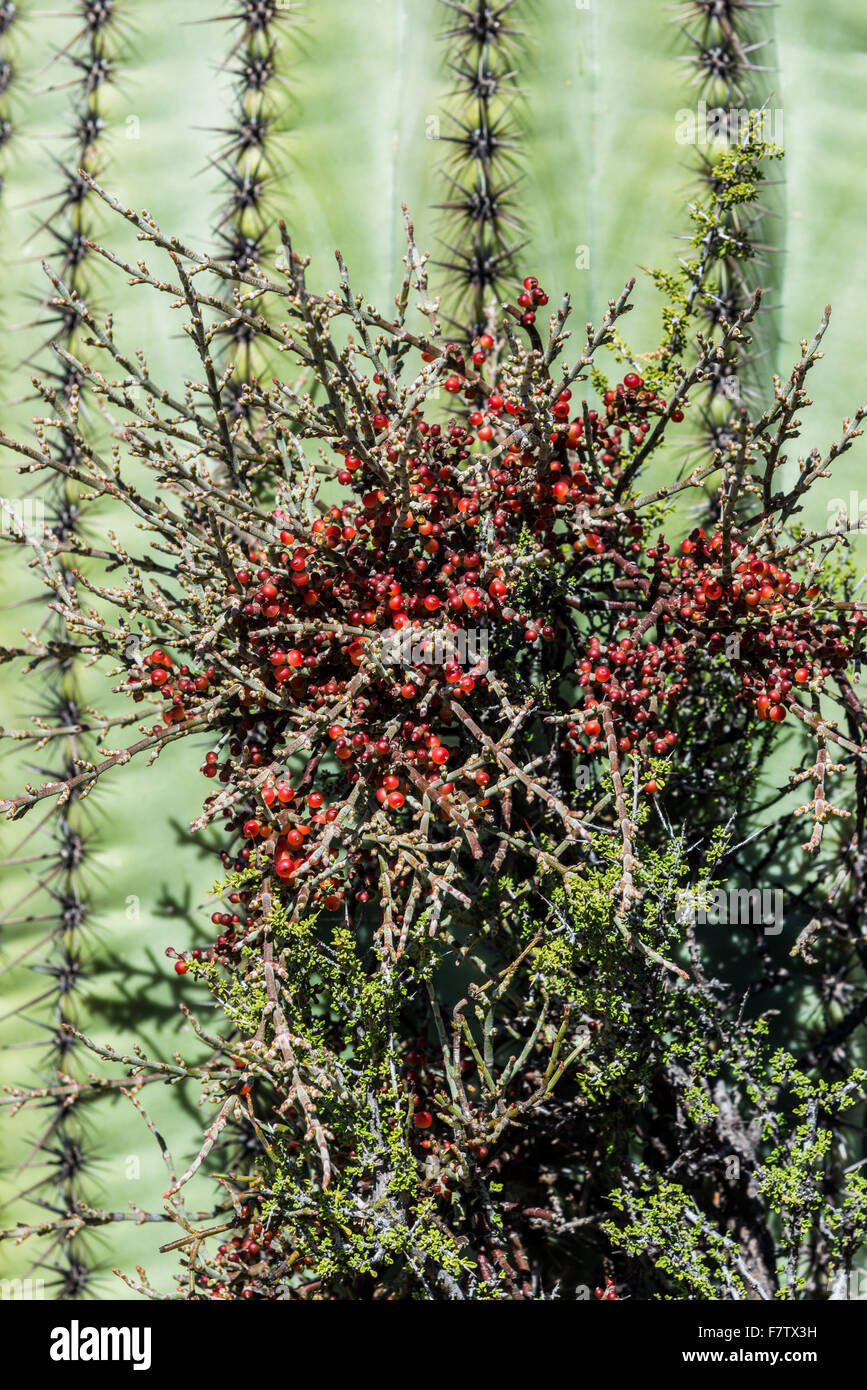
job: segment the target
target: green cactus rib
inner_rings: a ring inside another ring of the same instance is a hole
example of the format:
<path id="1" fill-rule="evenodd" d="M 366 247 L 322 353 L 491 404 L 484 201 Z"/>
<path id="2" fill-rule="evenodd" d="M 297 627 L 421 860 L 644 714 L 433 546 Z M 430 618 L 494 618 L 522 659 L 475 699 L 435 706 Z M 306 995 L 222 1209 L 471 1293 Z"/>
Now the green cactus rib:
<path id="1" fill-rule="evenodd" d="M 685 51 L 682 60 L 691 74 L 690 87 L 701 95 L 692 131 L 683 128 L 681 139 L 696 143 L 694 175 L 703 189 L 713 191 L 717 185 L 720 150 L 730 147 L 739 127 L 754 112 L 766 140 L 776 133 L 777 124 L 769 107 L 773 82 L 773 41 L 769 17 L 770 7 L 759 0 L 689 0 L 677 16 Z M 773 262 L 775 248 L 771 245 L 772 187 L 766 176 L 759 180 L 760 196 L 745 215 L 741 208 L 726 209 L 719 223 L 707 233 L 726 241 L 710 290 L 689 306 L 706 329 L 735 320 L 761 283 L 765 302 L 753 345 L 735 344 L 709 375 L 700 413 L 704 447 L 716 448 L 730 436 L 734 412 L 755 389 L 758 377 L 754 366 L 774 348 L 776 306 L 768 292 L 779 279 L 779 266 Z M 693 251 L 703 255 L 703 243 L 693 237 Z"/>
<path id="2" fill-rule="evenodd" d="M 494 5 L 482 0 L 469 4 L 440 0 L 450 13 L 442 36 L 446 49 L 446 71 L 454 86 L 444 105 L 446 127 L 439 137 L 449 148 L 441 172 L 445 195 L 438 207 L 442 214 L 442 256 L 437 263 L 447 276 L 446 308 L 462 339 L 470 339 L 485 328 L 492 303 L 515 274 L 515 258 L 523 243 L 524 222 L 519 203 L 521 131 L 513 113 L 519 94 L 515 61 L 516 42 L 521 35 L 514 18 L 514 0 Z"/>
<path id="3" fill-rule="evenodd" d="M 53 816 L 50 848 L 40 856 L 36 888 L 28 897 L 33 922 L 51 922 L 26 955 L 39 958 L 33 969 L 49 983 L 18 1011 L 38 1021 L 37 1048 L 56 1075 L 69 1075 L 77 1046 L 66 1028 L 81 1015 L 77 1001 L 98 948 L 87 944 L 93 929 L 89 885 L 95 869 L 93 824 L 79 797 L 73 794 Z M 107 87 L 115 82 L 121 49 L 125 11 L 112 0 L 78 0 L 74 35 L 52 58 L 52 63 L 73 69 L 66 157 L 57 161 L 63 182 L 39 231 L 51 237 L 48 259 L 54 279 L 80 302 L 86 302 L 91 288 L 89 240 L 93 233 L 91 189 L 82 174 L 100 172 L 105 131 L 104 98 Z M 43 1127 L 24 1169 L 25 1195 L 73 1215 L 83 1199 L 93 1154 L 85 1123 L 74 1107 L 60 1104 Z M 48 775 L 68 778 L 91 752 L 91 742 L 82 730 L 87 721 L 76 659 L 60 655 L 29 677 L 41 685 L 37 706 L 54 756 Z M 47 330 L 54 349 L 42 394 L 52 414 L 68 420 L 77 417 L 81 376 L 76 359 L 80 343 L 80 318 L 68 301 L 58 310 L 50 299 L 42 305 L 36 322 Z M 78 1233 L 67 1240 L 53 1242 L 42 1253 L 40 1267 L 53 1276 L 48 1286 L 60 1300 L 84 1296 L 96 1263 L 84 1235 Z M 46 528 L 68 549 L 65 570 L 69 584 L 76 585 L 74 558 L 84 532 L 86 508 L 76 482 L 59 473 L 46 499 Z M 50 445 L 57 458 L 74 465 L 75 449 L 61 431 Z M 67 634 L 62 619 L 51 613 L 42 629 L 61 642 Z M 27 1180 L 31 1167 L 39 1174 L 35 1182 Z M 42 839 L 39 826 L 31 839 Z"/>
<path id="4" fill-rule="evenodd" d="M 10 39 L 18 14 L 14 0 L 0 0 L 0 158 L 5 164 L 5 151 L 14 134 L 14 124 L 10 112 L 9 98 L 16 76 L 16 71 L 12 59 Z M 0 163 L 0 195 L 4 188 L 3 165 Z"/>
<path id="5" fill-rule="evenodd" d="M 222 145 L 212 161 L 219 172 L 224 191 L 216 228 L 222 259 L 244 273 L 273 259 L 276 249 L 277 212 L 275 198 L 286 177 L 286 140 L 291 94 L 289 90 L 290 57 L 287 40 L 296 34 L 303 20 L 303 7 L 297 3 L 279 3 L 275 0 L 237 0 L 220 19 L 231 22 L 233 38 L 224 68 L 233 78 L 232 103 L 226 126 L 218 130 Z M 268 363 L 261 343 L 248 326 L 234 324 L 227 331 L 224 358 L 234 368 L 229 390 L 237 411 L 243 410 L 243 385 Z"/>

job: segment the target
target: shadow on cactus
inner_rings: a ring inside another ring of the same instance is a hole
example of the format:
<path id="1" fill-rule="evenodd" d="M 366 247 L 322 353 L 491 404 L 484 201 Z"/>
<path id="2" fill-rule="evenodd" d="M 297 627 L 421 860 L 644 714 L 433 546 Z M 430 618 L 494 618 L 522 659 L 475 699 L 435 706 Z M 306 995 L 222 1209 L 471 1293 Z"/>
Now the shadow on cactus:
<path id="1" fill-rule="evenodd" d="M 657 280 L 670 297 L 660 349 L 637 359 L 619 333 L 635 286 L 631 282 L 570 354 L 568 294 L 541 325 L 547 295 L 530 274 L 469 351 L 445 338 L 411 226 L 394 318 L 380 315 L 356 292 L 338 255 L 338 289 L 316 296 L 286 233 L 274 269 L 230 267 L 197 253 L 96 189 L 166 267 L 95 253 L 178 306 L 201 367 L 181 398 L 162 388 L 81 302 L 76 306 L 87 353 L 73 364 L 114 430 L 118 458 L 103 456 L 79 426 L 78 404 L 43 386 L 47 409 L 30 442 L 1 438 L 31 472 L 56 471 L 91 499 L 110 497 L 128 509 L 151 539 L 138 553 L 73 541 L 80 564 L 71 575 L 65 539 L 29 540 L 75 656 L 100 663 L 114 697 L 86 728 L 105 751 L 66 777 L 6 797 L 7 816 L 67 798 L 180 740 L 191 740 L 209 789 L 193 831 L 219 830 L 223 871 L 213 944 L 169 950 L 204 1061 L 121 1055 L 66 1026 L 107 1065 L 105 1077 L 10 1093 L 16 1108 L 72 1096 L 89 1106 L 120 1088 L 153 1130 L 143 1099 L 157 1081 L 201 1090 L 212 1116 L 199 1151 L 182 1171 L 158 1134 L 169 1180 L 156 1219 L 176 1224 L 180 1299 L 456 1299 L 841 1297 L 865 1226 L 864 1181 L 850 1167 L 857 1136 L 844 1118 L 866 1087 L 851 1051 L 861 1005 L 841 985 L 861 963 L 850 913 L 864 871 L 841 830 L 863 814 L 864 711 L 849 677 L 867 622 L 845 559 L 846 535 L 809 533 L 796 523 L 803 495 L 862 431 L 860 409 L 824 458 L 811 453 L 788 483 L 785 464 L 828 317 L 764 412 L 733 416 L 728 443 L 678 479 L 648 487 L 647 469 L 673 460 L 672 439 L 720 355 L 746 338 L 761 292 L 733 319 L 690 334 L 714 257 Z M 780 809 L 762 826 L 759 779 L 785 733 L 803 758 L 811 830 L 801 858 L 825 869 L 800 890 L 798 939 L 766 902 L 745 848 L 772 834 L 779 866 L 797 851 L 798 820 Z M 286 374 L 236 387 L 212 351 L 228 322 L 279 351 Z M 749 175 L 765 152 L 753 133 L 717 167 L 724 198 L 696 207 L 697 225 L 756 195 Z M 708 971 L 707 924 L 746 930 L 747 995 Z M 720 522 L 668 543 L 663 528 L 676 502 L 714 487 Z M 15 1228 L 17 1238 L 142 1218 L 79 1204 L 65 1217 Z M 775 988 L 797 968 L 802 998 L 822 1002 L 820 1026 L 777 1019 Z M 33 638 L 2 656 L 31 668 L 57 655 L 57 640 Z M 245 1138 L 235 1170 L 213 1160 L 228 1125 Z M 212 1174 L 213 1209 L 189 1211 L 192 1178 Z M 627 369 L 613 386 L 596 360 L 609 350 Z M 131 482 L 126 458 L 150 470 L 150 489 Z M 142 1273 L 125 1281 L 147 1297 L 161 1297 Z M 827 879 L 843 865 L 834 905 L 827 905 Z M 219 1020 L 205 1029 L 197 1014 L 207 1000 Z M 45 442 L 52 429 L 69 443 L 62 456 Z M 720 913 L 734 893 L 747 918 Z M 71 296 L 53 276 L 59 307 Z"/>

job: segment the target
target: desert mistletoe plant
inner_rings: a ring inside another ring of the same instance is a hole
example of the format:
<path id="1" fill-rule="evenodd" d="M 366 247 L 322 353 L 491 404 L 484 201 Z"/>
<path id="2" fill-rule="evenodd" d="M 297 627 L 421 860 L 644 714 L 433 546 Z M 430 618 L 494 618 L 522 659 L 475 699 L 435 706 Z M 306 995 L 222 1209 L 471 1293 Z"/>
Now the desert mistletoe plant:
<path id="1" fill-rule="evenodd" d="M 66 304 L 43 302 L 38 313 L 53 345 L 48 372 L 59 402 L 79 417 L 84 432 L 94 424 L 80 408 L 81 377 L 75 357 L 82 330 L 76 302 L 91 290 L 92 192 L 84 173 L 101 171 L 100 149 L 105 137 L 104 103 L 107 86 L 115 81 L 122 38 L 120 8 L 109 0 L 81 0 L 75 11 L 76 28 L 68 43 L 53 56 L 52 70 L 70 69 L 70 128 L 64 158 L 56 161 L 63 184 L 37 234 L 52 237 L 51 258 L 70 293 Z M 20 1011 L 37 1030 L 35 1046 L 59 1076 L 75 1070 L 78 1045 L 66 1027 L 70 1020 L 84 1021 L 78 997 L 85 988 L 93 954 L 91 893 L 96 848 L 93 820 L 75 789 L 47 822 L 39 821 L 22 847 L 25 862 L 35 865 L 35 886 L 4 915 L 4 924 L 13 928 L 30 920 L 38 929 L 25 957 L 33 960 L 39 987 L 36 997 L 26 1000 Z M 36 625 L 36 632 L 54 645 L 51 656 L 30 676 L 30 699 L 41 710 L 31 747 L 35 758 L 50 748 L 53 776 L 69 780 L 92 750 L 85 699 L 81 687 L 81 665 L 62 614 L 50 608 Z M 74 1108 L 58 1098 L 41 1117 L 40 1131 L 24 1171 L 25 1188 L 58 1212 L 68 1213 L 77 1207 L 93 1156 L 91 1140 Z M 74 439 L 61 430 L 49 433 L 49 445 L 61 466 L 39 497 L 57 546 L 56 561 L 67 585 L 76 584 L 76 573 L 69 560 L 77 552 L 84 525 L 83 499 L 73 471 L 79 455 Z M 50 1285 L 59 1298 L 76 1298 L 86 1291 L 91 1270 L 82 1238 L 54 1241 L 45 1252 L 45 1267 L 55 1276 Z M 51 833 L 51 846 L 45 849 L 46 828 Z"/>
<path id="2" fill-rule="evenodd" d="M 848 678 L 866 627 L 840 533 L 815 534 L 797 523 L 804 493 L 861 434 L 861 407 L 826 454 L 805 457 L 792 486 L 782 474 L 828 319 L 760 413 L 739 412 L 732 438 L 684 477 L 647 490 L 643 482 L 720 356 L 747 337 L 761 297 L 697 337 L 688 365 L 671 337 L 694 272 L 681 271 L 652 368 L 607 383 L 600 354 L 632 355 L 619 332 L 635 288 L 631 282 L 571 353 L 567 294 L 542 327 L 518 300 L 545 292 L 529 274 L 498 311 L 503 354 L 466 353 L 445 336 L 411 227 L 394 318 L 368 305 L 338 255 L 338 289 L 316 296 L 287 234 L 268 280 L 198 253 L 90 183 L 164 263 L 98 255 L 179 309 L 201 367 L 179 397 L 80 300 L 82 389 L 113 426 L 108 456 L 81 430 L 81 405 L 46 381 L 32 440 L 1 439 L 33 474 L 49 470 L 129 509 L 152 540 L 138 550 L 75 543 L 83 564 L 71 575 L 61 536 L 32 541 L 33 565 L 48 587 L 67 636 L 32 635 L 3 658 L 32 667 L 69 650 L 103 670 L 116 699 L 87 723 L 100 755 L 4 800 L 12 819 L 83 792 L 140 756 L 153 763 L 170 743 L 191 741 L 209 788 L 193 830 L 224 837 L 213 944 L 169 949 L 200 1055 L 122 1054 L 68 1026 L 106 1065 L 101 1073 L 8 1092 L 12 1110 L 62 1101 L 88 1107 L 121 1090 L 153 1130 L 144 1100 L 152 1083 L 198 1088 L 211 1117 L 200 1148 L 183 1170 L 158 1136 L 168 1175 L 162 1211 L 107 1212 L 89 1204 L 8 1232 L 20 1241 L 146 1218 L 170 1223 L 183 1268 L 174 1297 L 196 1299 L 540 1299 L 841 1297 L 863 1237 L 867 1208 L 852 1117 L 867 1077 L 852 1061 L 846 1001 L 826 998 L 827 971 L 800 958 L 801 983 L 830 1024 L 775 1037 L 773 938 L 753 924 L 759 966 L 746 988 L 717 979 L 706 940 L 682 898 L 725 885 L 744 852 L 746 809 L 720 822 L 713 798 L 749 804 L 769 747 L 787 727 L 807 760 L 811 856 L 841 859 L 832 827 L 863 823 L 864 712 Z M 283 369 L 269 387 L 248 383 L 240 412 L 214 359 L 233 283 L 232 315 L 279 347 Z M 232 1121 L 251 1127 L 261 1149 L 255 1164 L 216 1172 L 213 1209 L 191 1211 L 186 1198 Z M 719 495 L 720 523 L 669 544 L 662 529 L 673 502 L 712 483 Z M 749 203 L 762 150 L 753 134 L 718 167 L 727 198 Z M 457 402 L 485 406 L 463 422 L 435 405 L 438 384 Z M 122 1277 L 145 1297 L 163 1297 L 142 1272 Z M 129 481 L 131 459 L 151 471 L 149 490 Z M 62 460 L 47 439 L 56 430 L 74 451 Z M 53 275 L 59 309 L 73 297 Z M 837 929 L 829 957 L 848 949 Z"/>
<path id="3" fill-rule="evenodd" d="M 290 67 L 291 47 L 302 19 L 301 5 L 259 0 L 243 0 L 221 18 L 231 25 L 232 42 L 225 68 L 232 76 L 234 103 L 230 125 L 219 132 L 224 142 L 215 162 L 228 192 L 218 214 L 217 235 L 226 265 L 255 276 L 264 276 L 260 266 L 274 260 L 278 238 L 273 192 L 287 176 L 287 113 L 291 108 Z M 246 388 L 256 382 L 256 374 L 274 370 L 275 344 L 252 325 L 230 313 L 234 286 L 225 286 L 229 312 L 225 322 L 225 338 L 219 360 L 221 372 L 232 371 L 223 386 L 233 403 L 233 413 L 247 408 Z M 233 1168 L 245 1158 L 254 1162 L 261 1149 L 255 1130 L 244 1122 L 227 1124 L 220 1145 L 229 1149 Z M 266 305 L 250 294 L 247 305 L 261 313 Z M 180 912 L 182 906 L 175 899 L 173 909 Z"/>
<path id="4" fill-rule="evenodd" d="M 476 0 L 464 5 L 456 0 L 442 0 L 449 14 L 442 38 L 446 47 L 446 71 L 454 87 L 445 110 L 447 129 L 441 138 L 451 147 L 442 171 L 446 197 L 442 205 L 445 254 L 439 265 L 447 272 L 452 316 L 461 336 L 487 332 L 489 314 L 509 283 L 514 282 L 523 226 L 518 204 L 520 130 L 513 116 L 518 93 L 515 53 L 523 37 L 515 21 L 514 0 L 499 4 Z"/>

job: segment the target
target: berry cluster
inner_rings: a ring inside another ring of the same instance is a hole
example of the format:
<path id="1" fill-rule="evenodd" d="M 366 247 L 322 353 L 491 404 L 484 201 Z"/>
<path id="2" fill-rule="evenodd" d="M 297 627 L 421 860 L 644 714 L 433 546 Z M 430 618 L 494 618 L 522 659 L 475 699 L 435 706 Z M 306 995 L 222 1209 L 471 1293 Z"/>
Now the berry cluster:
<path id="1" fill-rule="evenodd" d="M 212 1272 L 208 1274 L 201 1273 L 196 1276 L 196 1282 L 200 1289 L 207 1290 L 211 1297 L 231 1300 L 239 1298 L 247 1300 L 262 1296 L 263 1288 L 258 1277 L 267 1271 L 276 1235 L 274 1231 L 264 1226 L 251 1203 L 245 1202 L 237 1208 L 235 1225 L 243 1229 L 243 1234 L 236 1234 L 220 1244 L 211 1259 Z"/>
<path id="2" fill-rule="evenodd" d="M 156 478 L 153 500 L 102 465 L 71 425 L 77 483 L 122 498 L 148 530 L 152 550 L 116 556 L 125 584 L 110 589 L 71 567 L 62 536 L 49 538 L 43 563 L 70 640 L 25 649 L 29 659 L 109 658 L 130 709 L 92 717 L 101 734 L 148 718 L 135 741 L 3 803 L 16 816 L 43 798 L 82 796 L 109 770 L 186 737 L 199 743 L 206 802 L 193 830 L 213 826 L 225 870 L 212 913 L 213 941 L 169 953 L 178 975 L 206 987 L 224 1022 L 207 1029 L 182 1005 L 207 1054 L 202 1064 L 119 1055 L 85 1037 L 87 1047 L 127 1067 L 131 1084 L 197 1079 L 214 1114 L 197 1155 L 163 1195 L 182 1237 L 194 1297 L 290 1297 L 537 1297 L 540 1248 L 568 1250 L 589 1209 L 610 1237 L 610 1178 L 632 1172 L 633 1125 L 621 1144 L 619 1116 L 650 1109 L 664 1119 L 639 1146 L 650 1178 L 693 1144 L 710 1175 L 722 1149 L 707 1107 L 692 1116 L 693 1081 L 758 1067 L 722 1024 L 722 1008 L 665 907 L 675 876 L 704 870 L 680 828 L 709 844 L 717 810 L 695 796 L 694 770 L 707 764 L 726 805 L 738 783 L 733 758 L 767 751 L 787 714 L 814 735 L 812 853 L 831 814 L 829 743 L 863 759 L 863 711 L 847 679 L 865 624 L 844 566 L 823 574 L 823 554 L 842 543 L 789 525 L 823 461 L 818 457 L 785 489 L 778 444 L 795 436 L 811 348 L 761 417 L 740 416 L 738 439 L 697 468 L 648 493 L 644 467 L 694 406 L 695 386 L 750 320 L 720 325 L 691 368 L 652 351 L 640 361 L 614 331 L 631 289 L 610 307 L 573 366 L 564 365 L 568 297 L 540 324 L 546 294 L 533 276 L 461 346 L 446 344 L 410 229 L 406 279 L 391 321 L 353 293 L 342 260 L 340 292 L 313 296 L 287 237 L 279 269 L 287 288 L 238 277 L 281 309 L 262 323 L 301 376 L 223 394 L 207 338 L 194 331 L 208 401 L 156 394 L 146 430 L 130 399 L 126 445 Z M 201 290 L 210 271 L 147 218 L 126 214 L 146 239 L 167 250 L 202 323 L 225 301 Z M 192 1228 L 180 1194 L 214 1149 L 222 1186 L 217 1226 Z M 716 520 L 667 542 L 663 520 L 675 497 L 716 478 Z M 597 1243 L 584 1270 L 609 1299 L 620 1290 Z M 94 373 L 95 390 L 123 403 L 131 358 L 117 356 L 121 382 Z M 610 345 L 626 365 L 610 386 L 595 360 Z M 38 442 L 17 446 L 31 468 L 58 467 Z M 689 1126 L 669 1155 L 667 1117 L 675 1112 Z M 859 434 L 863 411 L 848 421 L 834 458 Z M 106 552 L 81 542 L 96 576 Z M 665 785 L 666 806 L 641 801 Z M 701 1049 L 723 1044 L 713 1067 Z"/>
<path id="3" fill-rule="evenodd" d="M 387 838 L 426 826 L 433 837 L 461 828 L 471 849 L 486 828 L 504 826 L 504 804 L 522 793 L 504 760 L 478 744 L 477 729 L 497 727 L 505 699 L 519 699 L 523 652 L 538 665 L 547 646 L 559 680 L 572 691 L 554 702 L 562 754 L 572 759 L 666 758 L 678 744 L 677 708 L 713 657 L 726 656 L 757 716 L 779 723 L 804 689 L 819 693 L 827 676 L 844 668 L 854 652 L 850 632 L 867 622 L 865 614 L 819 603 L 819 588 L 739 536 L 736 526 L 694 530 L 674 554 L 662 535 L 648 546 L 645 521 L 618 494 L 631 461 L 667 403 L 633 370 L 592 410 L 566 387 L 529 397 L 514 390 L 518 367 L 508 359 L 488 384 L 482 374 L 495 340 L 482 334 L 467 366 L 458 348 L 445 353 L 454 366 L 445 389 L 485 403 L 467 422 L 427 420 L 417 407 L 402 424 L 377 373 L 368 382 L 374 449 L 338 441 L 336 475 L 347 494 L 303 528 L 279 505 L 272 514 L 270 538 L 247 545 L 221 593 L 223 646 L 206 665 L 178 664 L 160 645 L 124 685 L 139 702 L 148 688 L 162 699 L 164 726 L 181 725 L 216 697 L 224 736 L 205 756 L 202 773 L 222 786 L 206 800 L 204 821 L 221 817 L 236 846 L 222 852 L 227 868 L 275 876 L 301 907 L 353 914 L 371 901 L 380 866 L 359 825 Z M 438 876 L 428 866 L 411 875 L 390 854 L 395 927 L 404 926 L 407 899 L 436 897 Z M 213 949 L 219 960 L 237 957 L 242 923 L 237 912 L 214 915 L 223 932 Z M 534 309 L 548 298 L 529 276 L 514 310 L 530 333 Z M 496 673 L 487 655 L 462 663 L 454 654 L 480 628 L 498 657 Z M 292 729 L 314 729 L 302 767 L 292 766 Z M 387 489 L 388 468 L 403 464 L 404 488 Z M 384 642 L 404 638 L 400 662 L 388 661 Z M 232 895 L 246 908 L 257 899 L 254 887 Z M 436 639 L 447 656 L 431 659 Z"/>

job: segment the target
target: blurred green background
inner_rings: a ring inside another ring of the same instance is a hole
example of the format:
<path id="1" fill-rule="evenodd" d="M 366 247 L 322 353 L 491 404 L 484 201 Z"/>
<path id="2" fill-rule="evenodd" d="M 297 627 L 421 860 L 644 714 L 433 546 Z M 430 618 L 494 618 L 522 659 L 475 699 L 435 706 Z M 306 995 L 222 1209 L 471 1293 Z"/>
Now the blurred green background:
<path id="1" fill-rule="evenodd" d="M 576 326 L 594 320 L 640 265 L 672 266 L 682 246 L 694 151 L 676 141 L 677 113 L 698 103 L 668 5 L 654 0 L 536 0 L 520 8 L 525 35 L 516 48 L 523 95 L 513 115 L 525 131 L 523 202 L 530 238 L 520 263 L 553 293 L 572 291 Z M 311 283 L 318 289 L 334 282 L 333 249 L 341 248 L 358 288 L 384 311 L 391 304 L 402 270 L 402 201 L 411 209 L 420 246 L 436 252 L 443 134 L 442 6 L 430 0 L 321 0 L 308 6 L 304 28 L 286 43 L 285 176 L 271 194 L 275 212 L 286 218 L 297 248 L 312 254 Z M 861 0 L 782 0 L 764 19 L 773 42 L 757 59 L 775 68 L 764 79 L 787 153 L 770 200 L 769 238 L 779 250 L 766 269 L 776 316 L 768 332 L 764 375 L 787 374 L 829 301 L 834 310 L 825 363 L 810 378 L 815 405 L 805 416 L 801 452 L 836 438 L 842 418 L 867 396 L 864 361 L 867 104 L 867 12 Z M 92 966 L 78 1009 L 93 1036 L 124 1050 L 137 1037 L 154 1056 L 196 1048 L 177 1001 L 197 1002 L 196 991 L 169 973 L 163 951 L 193 944 L 191 924 L 174 918 L 162 906 L 167 889 L 187 901 L 204 936 L 213 863 L 181 846 L 173 822 L 188 823 L 199 809 L 203 783 L 188 745 L 169 747 L 154 768 L 128 768 L 88 802 L 99 847 Z M 234 37 L 218 0 L 138 0 L 127 4 L 125 51 L 109 100 L 104 185 L 191 244 L 210 249 L 224 189 L 210 162 L 223 143 L 232 79 L 220 69 Z M 46 293 L 39 262 L 52 243 L 40 225 L 59 186 L 60 135 L 68 126 L 70 64 L 48 61 L 75 28 L 73 18 L 50 18 L 24 6 L 14 37 L 13 122 L 1 208 L 2 428 L 11 433 L 29 430 L 28 360 L 48 334 L 24 327 Z M 96 1111 L 87 1192 L 105 1207 L 159 1209 L 165 1177 L 155 1143 L 123 1099 Z M 174 386 L 194 368 L 176 320 L 155 295 L 102 271 L 94 298 L 115 310 L 118 336 L 130 347 L 144 345 L 154 377 Z M 29 1083 L 38 1075 L 38 1006 L 6 1017 L 48 988 L 29 962 L 4 974 L 2 1080 Z M 103 1271 L 88 1293 L 102 1298 L 128 1295 L 109 1267 L 145 1264 L 152 1281 L 169 1291 L 176 1258 L 153 1253 L 173 1228 L 129 1225 L 92 1239 L 89 1256 Z M 143 1097 L 183 1169 L 207 1119 L 178 1091 L 156 1086 Z M 7 1200 L 23 1183 L 17 1168 L 43 1130 L 40 1111 L 11 1120 L 2 1114 L 0 1193 L 3 1226 L 21 1217 Z M 13 643 L 22 626 L 35 624 L 37 609 L 12 606 L 38 593 L 36 579 L 22 580 L 21 556 L 2 556 L 0 643 Z M 832 499 L 860 495 L 859 512 L 867 503 L 863 448 L 855 447 L 811 498 L 809 520 L 824 524 Z M 639 284 L 627 336 L 639 352 L 652 348 L 658 330 L 659 298 L 650 283 Z M 39 707 L 38 680 L 6 680 L 0 683 L 0 723 L 15 728 Z M 10 966 L 48 927 L 10 921 L 0 937 L 0 965 Z M 13 920 L 33 880 L 24 866 L 1 869 L 0 904 Z M 4 742 L 0 785 L 5 795 L 30 775 L 31 757 Z M 134 259 L 135 241 L 121 219 L 103 217 L 100 231 L 115 251 Z M 1 1244 L 0 1277 L 27 1273 L 33 1253 Z M 3 858 L 11 857 L 34 816 L 3 827 Z M 22 495 L 22 483 L 4 457 L 0 487 L 7 498 Z M 101 511 L 99 525 L 130 535 L 128 522 Z M 210 1201 L 203 1183 L 189 1205 Z"/>

